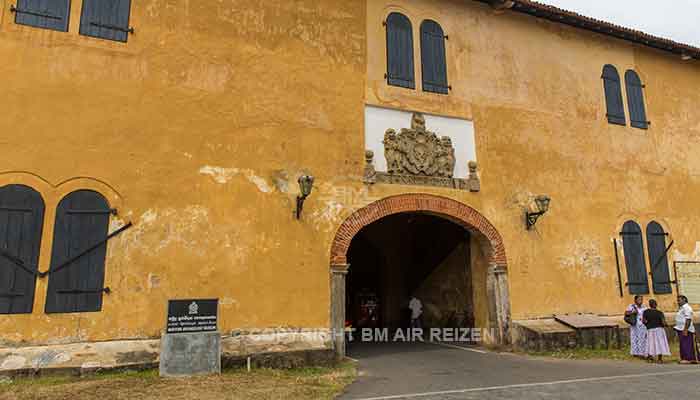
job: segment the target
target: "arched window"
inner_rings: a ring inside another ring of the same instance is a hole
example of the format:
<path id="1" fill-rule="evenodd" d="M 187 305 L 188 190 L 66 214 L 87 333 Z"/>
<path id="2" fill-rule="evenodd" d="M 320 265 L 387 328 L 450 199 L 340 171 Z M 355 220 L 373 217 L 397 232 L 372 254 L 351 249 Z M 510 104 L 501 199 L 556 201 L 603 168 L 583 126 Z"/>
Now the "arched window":
<path id="1" fill-rule="evenodd" d="M 44 216 L 44 203 L 40 194 L 30 187 L 19 185 L 8 185 L 0 188 L 0 314 L 16 314 L 32 312 Z"/>
<path id="2" fill-rule="evenodd" d="M 387 45 L 387 80 L 389 85 L 398 86 L 406 88 L 415 89 L 413 42 L 412 26 L 410 21 L 405 15 L 398 13 L 390 13 L 386 21 Z"/>
<path id="3" fill-rule="evenodd" d="M 421 51 L 422 73 L 423 91 L 444 94 L 448 93 L 448 87 L 446 61 L 445 36 L 443 30 L 439 24 L 431 20 L 427 20 L 422 23 L 420 28 L 421 38 Z"/>
<path id="4" fill-rule="evenodd" d="M 79 33 L 82 35 L 117 41 L 126 42 L 128 37 L 131 0 L 83 0 Z"/>
<path id="5" fill-rule="evenodd" d="M 24 25 L 53 30 L 67 32 L 68 28 L 70 9 L 70 0 L 18 0 L 14 9 L 15 15 L 15 23 Z"/>
<path id="6" fill-rule="evenodd" d="M 643 89 L 644 87 L 637 73 L 632 70 L 627 70 L 625 74 L 625 80 L 628 105 L 630 116 L 631 126 L 641 129 L 648 129 L 648 123 L 645 109 Z"/>
<path id="7" fill-rule="evenodd" d="M 604 66 L 602 76 L 604 86 L 607 109 L 607 119 L 610 124 L 626 125 L 626 120 L 622 95 L 620 78 L 617 69 L 613 66 L 608 64 Z"/>
<path id="8" fill-rule="evenodd" d="M 57 208 L 47 296 L 45 309 L 47 313 L 63 313 L 100 311 L 102 306 L 102 296 L 105 291 L 104 286 L 105 259 L 107 242 L 100 243 L 107 237 L 111 209 L 103 196 L 96 192 L 88 190 L 79 190 L 68 195 L 62 199 Z"/>
<path id="9" fill-rule="evenodd" d="M 648 224 L 646 229 L 648 256 L 651 268 L 653 292 L 657 294 L 665 294 L 672 293 L 667 255 L 666 238 L 667 234 L 659 223 L 653 221 Z"/>
<path id="10" fill-rule="evenodd" d="M 627 284 L 630 294 L 649 294 L 648 280 L 646 272 L 645 259 L 643 248 L 643 240 L 641 228 L 635 221 L 627 221 L 623 226 L 621 234 L 623 242 L 624 257 L 626 266 L 627 276 Z"/>

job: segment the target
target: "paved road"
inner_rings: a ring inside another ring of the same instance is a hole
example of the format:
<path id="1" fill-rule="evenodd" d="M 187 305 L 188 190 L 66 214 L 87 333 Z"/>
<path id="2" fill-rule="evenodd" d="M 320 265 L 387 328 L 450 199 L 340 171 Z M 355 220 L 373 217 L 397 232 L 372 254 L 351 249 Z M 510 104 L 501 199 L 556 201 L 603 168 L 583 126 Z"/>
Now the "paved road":
<path id="1" fill-rule="evenodd" d="M 578 361 L 537 358 L 504 353 L 478 352 L 468 349 L 425 343 L 393 343 L 373 344 L 364 343 L 350 345 L 349 356 L 359 361 L 359 377 L 339 399 L 346 400 L 414 400 L 437 399 L 454 400 L 477 399 L 510 399 L 525 400 L 554 399 L 558 400 L 627 399 L 640 400 L 666 398 L 686 399 L 700 398 L 700 366 L 657 365 L 640 362 Z"/>

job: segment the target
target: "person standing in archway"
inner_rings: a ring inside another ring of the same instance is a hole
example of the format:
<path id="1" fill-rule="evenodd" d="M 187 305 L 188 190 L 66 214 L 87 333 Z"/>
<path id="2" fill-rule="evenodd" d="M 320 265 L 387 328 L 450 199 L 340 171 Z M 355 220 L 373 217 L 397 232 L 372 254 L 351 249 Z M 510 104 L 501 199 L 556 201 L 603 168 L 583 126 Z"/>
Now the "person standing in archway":
<path id="1" fill-rule="evenodd" d="M 693 311 L 686 296 L 679 295 L 677 300 L 679 308 L 676 315 L 674 330 L 677 332 L 679 340 L 681 364 L 696 364 L 698 361 L 695 343 L 695 329 L 693 321 Z"/>
<path id="2" fill-rule="evenodd" d="M 413 329 L 417 328 L 422 329 L 422 325 L 420 319 L 422 315 L 422 307 L 423 309 L 422 302 L 416 297 L 412 295 L 409 304 L 409 308 L 411 311 L 411 316 L 410 327 Z"/>
<path id="3" fill-rule="evenodd" d="M 643 358 L 647 358 L 647 330 L 643 322 L 643 314 L 647 309 L 643 302 L 643 298 L 640 294 L 634 297 L 634 303 L 627 308 L 625 315 L 631 319 L 634 324 L 630 323 L 630 354 L 636 357 Z"/>

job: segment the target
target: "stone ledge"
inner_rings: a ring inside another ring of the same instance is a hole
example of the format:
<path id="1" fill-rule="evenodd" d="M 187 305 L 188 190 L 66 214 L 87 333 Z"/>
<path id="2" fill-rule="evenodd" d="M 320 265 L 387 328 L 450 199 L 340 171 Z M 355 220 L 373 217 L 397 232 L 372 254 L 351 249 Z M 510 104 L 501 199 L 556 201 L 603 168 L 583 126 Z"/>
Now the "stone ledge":
<path id="1" fill-rule="evenodd" d="M 61 374 L 79 375 L 108 370 L 157 368 L 159 364 L 160 346 L 160 339 L 128 340 L 25 347 L 8 347 L 0 348 L 0 375 L 21 376 L 29 376 Z M 252 356 L 253 366 L 292 367 L 320 363 L 325 365 L 333 356 L 333 346 L 329 330 L 295 329 L 277 331 L 263 329 L 254 334 L 243 334 L 222 338 L 222 364 L 226 366 L 245 365 L 248 356 Z"/>

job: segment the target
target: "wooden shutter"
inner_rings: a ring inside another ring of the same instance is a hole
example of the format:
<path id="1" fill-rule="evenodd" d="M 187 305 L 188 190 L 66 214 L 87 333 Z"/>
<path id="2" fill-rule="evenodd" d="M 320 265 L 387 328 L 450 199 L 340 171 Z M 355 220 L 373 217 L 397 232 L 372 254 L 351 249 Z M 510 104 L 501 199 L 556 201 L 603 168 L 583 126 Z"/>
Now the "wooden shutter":
<path id="1" fill-rule="evenodd" d="M 10 185 L 0 188 L 0 314 L 8 314 L 31 313 L 33 308 L 36 278 L 43 224 L 44 212 L 44 203 L 39 193 L 29 187 L 21 185 Z"/>
<path id="2" fill-rule="evenodd" d="M 68 32 L 70 0 L 17 0 L 17 4 L 15 10 L 15 23 L 59 31 Z"/>
<path id="3" fill-rule="evenodd" d="M 607 112 L 608 123 L 622 125 L 626 125 L 626 120 L 623 103 L 620 78 L 617 70 L 613 65 L 604 65 L 602 77 L 604 84 Z"/>
<path id="4" fill-rule="evenodd" d="M 443 30 L 439 24 L 431 20 L 427 20 L 422 23 L 420 28 L 421 38 L 421 51 L 422 73 L 423 91 L 444 94 L 448 94 L 448 87 L 446 61 L 445 36 Z"/>
<path id="5" fill-rule="evenodd" d="M 625 80 L 627 97 L 631 123 L 631 126 L 641 129 L 648 129 L 648 123 L 645 109 L 643 89 L 644 87 L 637 73 L 632 70 L 627 70 L 625 74 Z"/>
<path id="6" fill-rule="evenodd" d="M 645 258 L 643 248 L 643 239 L 640 226 L 635 221 L 627 221 L 623 226 L 621 234 L 623 242 L 624 256 L 627 274 L 627 283 L 630 294 L 649 294 L 648 280 L 646 270 Z"/>
<path id="7" fill-rule="evenodd" d="M 80 34 L 88 36 L 117 41 L 126 42 L 128 38 L 131 0 L 84 0 L 81 16 L 80 30 Z"/>
<path id="8" fill-rule="evenodd" d="M 651 267 L 652 283 L 654 293 L 659 294 L 667 294 L 672 293 L 667 255 L 666 250 L 666 233 L 659 223 L 653 221 L 648 224 L 646 229 L 648 256 Z"/>
<path id="9" fill-rule="evenodd" d="M 64 263 L 107 237 L 110 209 L 106 200 L 98 193 L 86 189 L 71 193 L 62 199 L 57 208 L 46 305 L 46 313 L 90 312 L 101 311 L 104 280 L 106 249 L 107 244 L 104 243 L 69 264 Z"/>
<path id="10" fill-rule="evenodd" d="M 387 18 L 386 24 L 387 38 L 387 80 L 389 85 L 398 86 L 406 88 L 415 89 L 413 42 L 412 26 L 410 21 L 405 15 L 398 13 L 391 13 Z"/>

